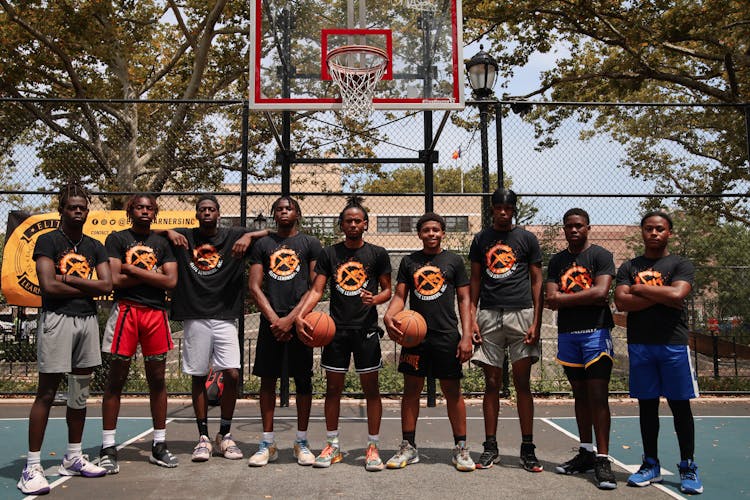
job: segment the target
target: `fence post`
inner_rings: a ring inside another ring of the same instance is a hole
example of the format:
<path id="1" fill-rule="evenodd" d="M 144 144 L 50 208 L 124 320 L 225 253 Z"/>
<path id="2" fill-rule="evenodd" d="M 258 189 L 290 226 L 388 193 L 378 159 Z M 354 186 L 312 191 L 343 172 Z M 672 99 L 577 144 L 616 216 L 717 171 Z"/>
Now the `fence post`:
<path id="1" fill-rule="evenodd" d="M 719 378 L 719 355 L 718 350 L 719 348 L 718 335 L 714 334 L 712 337 L 713 355 L 713 366 L 714 378 Z"/>
<path id="2" fill-rule="evenodd" d="M 242 227 L 247 227 L 247 194 L 248 172 L 249 118 L 249 102 L 247 99 L 243 101 L 242 110 L 241 139 L 241 172 L 240 195 L 240 223 Z M 240 290 L 241 313 L 238 319 L 238 340 L 241 350 L 241 355 L 239 375 L 238 395 L 239 399 L 244 397 L 244 380 L 245 366 L 244 359 L 245 337 L 245 300 L 246 294 L 244 285 Z M 247 276 L 245 272 L 245 278 L 243 283 L 247 283 Z"/>

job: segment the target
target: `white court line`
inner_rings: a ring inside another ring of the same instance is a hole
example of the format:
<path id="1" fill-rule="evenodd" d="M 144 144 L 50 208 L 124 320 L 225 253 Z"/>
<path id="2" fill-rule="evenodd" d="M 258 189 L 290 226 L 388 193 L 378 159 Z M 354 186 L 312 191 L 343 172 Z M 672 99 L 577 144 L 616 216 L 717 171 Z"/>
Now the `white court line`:
<path id="1" fill-rule="evenodd" d="M 548 418 L 539 418 L 544 422 L 565 435 L 577 441 L 580 440 L 579 436 L 565 429 L 553 422 Z M 662 491 L 672 497 L 679 499 L 684 499 L 687 498 L 674 491 L 658 483 L 652 483 L 652 486 Z M 612 462 L 631 473 L 637 471 L 640 465 L 627 465 L 621 462 L 610 455 Z M 664 468 L 660 468 L 663 475 L 672 475 L 674 474 Z M 639 418 L 637 417 L 619 417 L 622 418 Z"/>
<path id="2" fill-rule="evenodd" d="M 153 432 L 154 430 L 152 426 L 151 428 L 122 443 L 116 447 L 118 451 L 139 439 Z M 50 492 L 56 487 L 62 485 L 68 480 L 76 476 L 61 476 L 60 478 L 50 484 Z M 23 500 L 29 500 L 37 498 L 39 496 L 28 496 Z M 174 419 L 166 419 L 166 425 L 174 421 Z M 137 419 L 144 419 L 148 418 L 150 421 L 151 417 L 137 417 Z M 54 467 L 49 469 L 56 471 L 58 468 Z M 15 419 L 2 419 L 5 420 L 17 420 Z M 98 464 L 98 459 L 93 462 Z M 45 475 L 47 475 L 47 470 L 45 470 Z M 122 417 L 126 419 L 131 417 Z"/>

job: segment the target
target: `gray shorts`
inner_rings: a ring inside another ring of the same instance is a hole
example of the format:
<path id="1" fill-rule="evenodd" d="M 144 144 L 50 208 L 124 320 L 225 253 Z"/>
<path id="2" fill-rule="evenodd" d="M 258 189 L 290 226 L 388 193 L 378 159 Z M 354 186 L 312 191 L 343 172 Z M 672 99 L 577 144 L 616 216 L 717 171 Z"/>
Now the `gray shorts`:
<path id="1" fill-rule="evenodd" d="M 208 374 L 210 364 L 216 372 L 232 368 L 240 368 L 240 352 L 237 326 L 235 320 L 193 319 L 183 321 L 183 344 L 182 348 L 183 372 L 189 375 L 198 376 L 204 376 Z"/>
<path id="2" fill-rule="evenodd" d="M 101 365 L 101 357 L 98 320 L 96 316 L 79 317 L 60 314 L 49 311 L 42 311 L 38 322 L 37 335 L 37 353 L 38 369 L 40 373 L 69 373 L 74 368 L 88 368 Z"/>
<path id="3" fill-rule="evenodd" d="M 511 363 L 531 356 L 533 364 L 539 360 L 540 352 L 538 343 L 533 345 L 523 344 L 524 336 L 533 322 L 534 308 L 525 309 L 480 309 L 477 315 L 477 321 L 482 338 L 482 343 L 476 347 L 471 362 L 480 366 L 487 365 L 502 368 L 505 354 L 505 347 L 509 348 L 509 357 Z"/>

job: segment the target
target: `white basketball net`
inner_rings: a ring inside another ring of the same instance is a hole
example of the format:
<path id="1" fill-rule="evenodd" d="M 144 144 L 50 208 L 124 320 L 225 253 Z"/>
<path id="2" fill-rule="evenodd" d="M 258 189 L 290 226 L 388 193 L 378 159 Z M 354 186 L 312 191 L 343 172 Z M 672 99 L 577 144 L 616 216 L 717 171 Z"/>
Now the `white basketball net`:
<path id="1" fill-rule="evenodd" d="M 327 59 L 329 74 L 338 87 L 342 98 L 342 110 L 346 117 L 356 120 L 367 120 L 373 110 L 373 98 L 375 87 L 384 75 L 388 65 L 388 57 L 386 52 L 376 47 L 364 46 L 345 46 L 333 50 L 328 54 Z"/>
<path id="2" fill-rule="evenodd" d="M 404 4 L 407 8 L 420 11 L 431 12 L 435 12 L 437 9 L 436 0 L 404 0 Z"/>

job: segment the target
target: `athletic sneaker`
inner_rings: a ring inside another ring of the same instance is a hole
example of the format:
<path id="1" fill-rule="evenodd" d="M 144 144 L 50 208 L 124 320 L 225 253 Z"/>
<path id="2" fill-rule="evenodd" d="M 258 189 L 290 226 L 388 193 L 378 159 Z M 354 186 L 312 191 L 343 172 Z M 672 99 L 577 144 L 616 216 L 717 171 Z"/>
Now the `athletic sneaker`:
<path id="1" fill-rule="evenodd" d="M 194 462 L 204 462 L 208 461 L 211 455 L 212 447 L 211 443 L 207 435 L 201 435 L 197 444 L 194 448 L 191 459 Z"/>
<path id="2" fill-rule="evenodd" d="M 594 469 L 595 463 L 595 454 L 593 451 L 589 451 L 582 447 L 580 447 L 577 454 L 570 460 L 555 467 L 556 472 L 562 474 L 575 474 L 588 472 Z"/>
<path id="3" fill-rule="evenodd" d="M 498 447 L 497 442 L 493 440 L 494 441 L 485 441 L 483 444 L 484 451 L 480 456 L 478 461 L 476 464 L 476 469 L 488 469 L 500 461 Z"/>
<path id="4" fill-rule="evenodd" d="M 463 472 L 475 471 L 476 466 L 469 454 L 469 449 L 466 445 L 465 441 L 460 441 L 454 448 L 452 452 L 452 462 L 456 469 Z"/>
<path id="5" fill-rule="evenodd" d="M 258 451 L 249 458 L 248 465 L 254 467 L 266 466 L 269 462 L 275 462 L 278 458 L 278 451 L 275 442 L 260 441 Z"/>
<path id="6" fill-rule="evenodd" d="M 101 452 L 100 450 L 99 466 L 105 469 L 107 474 L 117 474 L 119 471 L 119 466 L 117 458 L 117 450 L 115 446 L 110 446 L 108 447 L 102 447 Z"/>
<path id="7" fill-rule="evenodd" d="M 328 440 L 326 446 L 316 458 L 313 464 L 313 467 L 320 468 L 326 468 L 333 464 L 340 462 L 343 458 L 340 448 L 338 440 Z"/>
<path id="8" fill-rule="evenodd" d="M 397 453 L 386 462 L 386 467 L 390 469 L 399 469 L 411 464 L 418 463 L 419 461 L 419 457 L 418 450 L 413 446 L 407 440 L 403 440 L 400 445 Z"/>
<path id="9" fill-rule="evenodd" d="M 174 468 L 178 466 L 179 462 L 176 456 L 175 456 L 168 450 L 165 442 L 159 442 L 152 445 L 152 454 L 149 458 L 149 462 L 153 464 L 168 468 Z"/>
<path id="10" fill-rule="evenodd" d="M 296 440 L 294 444 L 294 457 L 296 458 L 299 465 L 306 466 L 312 465 L 315 461 L 315 455 L 311 452 L 307 439 L 301 440 Z"/>
<path id="11" fill-rule="evenodd" d="M 58 467 L 58 473 L 63 476 L 101 477 L 107 474 L 107 471 L 103 467 L 96 465 L 89 461 L 87 455 L 80 455 L 69 458 L 66 453 L 63 458 L 62 464 Z"/>
<path id="12" fill-rule="evenodd" d="M 24 467 L 20 478 L 16 486 L 26 495 L 40 495 L 49 493 L 50 487 L 43 470 L 41 464 L 35 464 Z"/>
<path id="13" fill-rule="evenodd" d="M 227 459 L 234 460 L 238 460 L 243 458 L 243 453 L 232 438 L 231 433 L 227 433 L 226 435 L 217 434 L 215 440 L 217 451 L 217 453 Z"/>
<path id="14" fill-rule="evenodd" d="M 661 482 L 662 478 L 660 474 L 660 465 L 658 460 L 643 456 L 643 462 L 639 470 L 635 473 L 629 476 L 627 485 L 632 486 L 637 486 L 642 487 L 647 486 L 653 483 Z"/>
<path id="15" fill-rule="evenodd" d="M 681 492 L 689 494 L 699 494 L 703 492 L 703 486 L 697 472 L 697 465 L 691 460 L 683 460 L 678 465 L 681 483 L 680 488 Z"/>
<path id="16" fill-rule="evenodd" d="M 608 490 L 614 489 L 617 487 L 616 478 L 611 469 L 611 464 L 608 456 L 597 456 L 595 459 L 594 474 L 595 472 L 596 485 L 599 489 Z"/>
<path id="17" fill-rule="evenodd" d="M 527 471 L 536 473 L 543 471 L 543 466 L 538 460 L 535 454 L 535 445 L 530 443 L 522 443 L 520 455 L 520 465 Z"/>
<path id="18" fill-rule="evenodd" d="M 383 470 L 385 466 L 382 460 L 379 455 L 379 451 L 375 442 L 370 441 L 367 446 L 365 462 L 365 467 L 367 471 L 379 471 Z"/>

